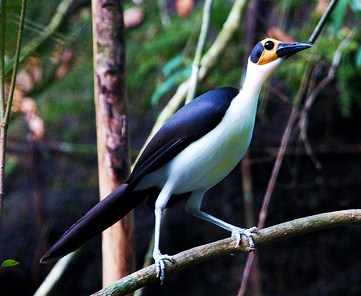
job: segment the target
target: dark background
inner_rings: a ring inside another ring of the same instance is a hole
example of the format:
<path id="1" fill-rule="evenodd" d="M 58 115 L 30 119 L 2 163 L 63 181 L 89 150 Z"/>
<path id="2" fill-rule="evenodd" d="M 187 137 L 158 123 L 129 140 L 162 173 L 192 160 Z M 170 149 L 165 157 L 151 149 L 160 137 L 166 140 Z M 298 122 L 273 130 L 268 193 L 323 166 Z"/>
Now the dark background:
<path id="1" fill-rule="evenodd" d="M 46 131 L 43 142 L 31 142 L 24 117 L 15 114 L 10 125 L 8 148 L 9 163 L 6 178 L 6 195 L 2 234 L 3 250 L 2 258 L 12 258 L 20 262 L 18 266 L 0 270 L 0 295 L 32 295 L 52 267 L 37 264 L 44 252 L 67 228 L 98 201 L 94 109 L 93 105 L 91 23 L 89 1 L 78 1 L 59 33 L 77 37 L 67 44 L 75 53 L 68 72 L 62 80 L 53 79 L 40 90 L 31 94 L 45 123 Z M 348 209 L 361 208 L 361 151 L 360 70 L 357 60 L 360 45 L 359 28 L 348 48 L 342 54 L 341 62 L 331 83 L 319 93 L 309 113 L 307 132 L 312 149 L 322 167 L 318 170 L 299 139 L 299 130 L 295 127 L 272 197 L 265 226 L 319 213 Z M 182 79 L 181 71 L 191 64 L 200 26 L 203 1 L 196 1 L 196 6 L 186 18 L 177 17 L 174 4 L 168 0 L 171 23 L 168 28 L 161 28 L 156 1 L 146 1 L 141 7 L 145 13 L 145 18 L 139 27 L 126 31 L 127 49 L 127 78 L 132 154 L 135 158 L 160 111 L 177 87 L 162 72 L 166 64 L 181 53 L 183 61 L 174 72 L 180 74 L 177 83 Z M 361 295 L 360 227 L 343 227 L 297 237 L 256 250 L 263 295 Z M 288 60 L 265 86 L 260 98 L 259 111 L 253 138 L 249 151 L 249 159 L 254 199 L 254 214 L 257 218 L 278 149 L 305 66 L 309 62 L 312 68 L 310 79 L 317 84 L 326 76 L 333 56 L 339 44 L 359 21 L 359 14 L 348 5 L 344 12 L 338 9 L 317 42 L 312 58 L 306 53 Z M 244 12 L 239 31 L 233 39 L 216 68 L 198 88 L 198 94 L 207 90 L 223 86 L 238 86 L 248 48 L 267 35 L 271 27 L 276 27 L 299 41 L 307 41 L 320 16 L 317 10 L 320 1 L 252 1 L 256 7 L 249 6 Z M 155 283 L 146 287 L 143 295 L 237 295 L 247 254 L 216 259 L 167 276 L 164 286 Z M 174 254 L 192 247 L 227 237 L 228 233 L 206 222 L 197 219 L 186 213 L 183 202 L 168 210 L 162 229 L 161 250 L 165 253 Z M 100 236 L 85 246 L 57 284 L 51 295 L 86 295 L 101 289 Z M 207 193 L 201 209 L 239 226 L 245 225 L 241 172 L 238 165 L 227 178 Z M 135 248 L 137 256 L 137 269 L 141 268 L 154 226 L 153 212 L 142 203 L 135 211 Z M 221 28 L 233 1 L 218 1 L 213 6 L 208 48 Z M 57 1 L 49 1 L 41 7 L 29 0 L 28 17 L 44 25 L 48 23 L 57 6 Z M 35 55 L 40 59 L 46 79 L 49 61 L 57 42 L 50 39 Z M 150 105 L 150 99 L 161 83 L 165 83 L 167 90 L 156 105 Z M 288 97 L 287 103 L 281 99 L 279 92 Z M 131 1 L 125 1 L 125 9 L 132 6 Z M 33 33 L 27 33 L 25 43 L 30 40 Z M 69 150 L 64 150 L 64 143 L 70 143 Z M 246 30 L 253 20 L 253 30 Z M 254 295 L 251 288 L 247 295 Z"/>

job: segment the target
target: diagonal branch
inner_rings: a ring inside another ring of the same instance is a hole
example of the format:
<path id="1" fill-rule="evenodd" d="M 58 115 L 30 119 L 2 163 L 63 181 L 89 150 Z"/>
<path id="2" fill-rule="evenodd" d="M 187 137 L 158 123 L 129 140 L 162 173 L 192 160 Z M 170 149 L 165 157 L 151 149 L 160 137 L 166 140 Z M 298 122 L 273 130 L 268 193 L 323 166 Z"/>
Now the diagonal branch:
<path id="1" fill-rule="evenodd" d="M 321 32 L 323 28 L 330 16 L 336 6 L 338 2 L 338 0 L 331 0 L 325 12 L 322 16 L 316 27 L 311 35 L 309 39 L 309 42 L 313 44 L 316 40 Z"/>
<path id="2" fill-rule="evenodd" d="M 254 240 L 257 247 L 261 247 L 278 242 L 293 237 L 317 231 L 344 226 L 355 225 L 361 225 L 361 209 L 356 210 L 348 210 L 325 213 L 297 219 L 269 227 L 261 230 L 259 235 L 254 235 Z M 240 246 L 236 246 L 235 242 L 233 238 L 227 238 L 187 250 L 177 254 L 174 257 L 175 262 L 167 265 L 166 271 L 169 273 L 191 267 L 191 266 L 220 257 L 232 254 L 249 252 L 248 241 L 243 238 Z M 125 295 L 134 291 L 147 284 L 157 280 L 156 274 L 155 265 L 153 264 L 119 280 L 110 286 L 99 291 L 92 295 L 97 296 L 105 295 L 109 296 L 118 296 Z"/>
<path id="3" fill-rule="evenodd" d="M 79 250 L 69 254 L 65 257 L 58 261 L 51 270 L 47 277 L 46 278 L 42 283 L 34 294 L 33 296 L 44 296 L 49 295 L 51 291 L 59 280 L 63 274 L 65 270 L 69 267 L 70 263 L 73 259 L 79 252 Z"/>
<path id="4" fill-rule="evenodd" d="M 315 164 L 318 169 L 321 165 L 317 159 L 313 152 L 310 144 L 308 140 L 307 129 L 307 121 L 308 113 L 312 106 L 316 98 L 323 89 L 324 89 L 333 81 L 336 70 L 340 63 L 342 54 L 345 49 L 349 45 L 350 41 L 354 39 L 358 26 L 355 26 L 349 33 L 347 37 L 341 42 L 333 56 L 332 62 L 328 72 L 327 76 L 321 80 L 319 84 L 313 88 L 312 92 L 307 97 L 299 118 L 300 133 L 300 137 L 303 142 L 308 155 Z"/>
<path id="5" fill-rule="evenodd" d="M 185 103 L 189 103 L 194 98 L 196 91 L 198 79 L 199 70 L 201 65 L 201 60 L 204 46 L 207 35 L 209 24 L 210 18 L 210 14 L 213 0 L 206 0 L 204 5 L 203 12 L 202 25 L 200 34 L 197 46 L 195 55 L 192 66 L 192 71 L 191 76 L 189 79 L 190 83 L 188 92 Z"/>

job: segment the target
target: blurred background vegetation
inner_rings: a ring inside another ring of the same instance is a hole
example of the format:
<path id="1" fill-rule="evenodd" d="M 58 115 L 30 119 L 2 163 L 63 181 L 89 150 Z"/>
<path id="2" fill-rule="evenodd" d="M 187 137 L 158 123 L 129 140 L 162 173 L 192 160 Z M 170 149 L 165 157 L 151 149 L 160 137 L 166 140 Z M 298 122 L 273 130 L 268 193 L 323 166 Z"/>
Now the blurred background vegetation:
<path id="1" fill-rule="evenodd" d="M 3 226 L 3 259 L 12 258 L 21 263 L 16 267 L 0 269 L 0 295 L 32 295 L 49 271 L 50 266 L 38 266 L 39 258 L 54 241 L 98 200 L 95 119 L 93 96 L 92 34 L 90 0 L 40 1 L 28 0 L 23 47 L 30 50 L 21 66 L 9 131 L 7 158 L 6 193 Z M 257 217 L 279 145 L 293 101 L 299 91 L 303 73 L 309 68 L 309 75 L 303 99 L 307 101 L 308 96 L 328 75 L 337 52 L 341 61 L 334 66 L 335 74 L 326 86 L 320 89 L 307 114 L 306 124 L 295 127 L 270 206 L 267 225 L 322 212 L 361 207 L 361 45 L 360 24 L 361 4 L 360 0 L 341 0 L 328 24 L 311 51 L 293 57 L 273 75 L 261 94 L 258 117 L 248 159 L 253 186 L 254 212 Z M 126 12 L 126 72 L 129 120 L 131 131 L 132 159 L 137 156 L 157 116 L 177 88 L 189 75 L 201 25 L 203 1 L 167 1 L 166 11 L 160 11 L 158 1 L 146 0 L 137 5 L 130 1 L 124 1 Z M 360 228 L 344 228 L 295 238 L 257 251 L 261 281 L 255 284 L 266 295 L 361 295 Z M 239 87 L 250 48 L 259 40 L 268 35 L 283 40 L 307 41 L 329 1 L 252 0 L 243 14 L 239 29 L 213 70 L 198 87 L 197 93 L 223 86 Z M 215 260 L 168 276 L 164 287 L 155 284 L 145 288 L 143 295 L 235 295 L 238 290 L 246 255 Z M 163 251 L 173 254 L 191 247 L 225 237 L 227 233 L 186 214 L 182 203 L 169 212 L 164 224 Z M 53 295 L 87 295 L 101 288 L 100 237 L 86 245 L 55 288 Z M 236 168 L 229 177 L 212 190 L 205 199 L 203 208 L 237 225 L 245 225 L 240 168 Z M 143 205 L 135 210 L 135 246 L 137 254 L 137 269 L 142 266 L 153 228 L 153 214 Z M 15 46 L 20 0 L 8 1 L 5 58 L 9 67 Z M 226 19 L 233 2 L 229 0 L 214 0 L 206 49 L 210 47 Z M 70 4 L 57 28 L 34 47 L 34 42 L 43 36 L 57 11 L 58 5 Z M 169 24 L 161 23 L 164 14 L 169 17 Z M 306 133 L 307 139 L 300 137 L 300 130 Z M 194 4 L 182 6 L 182 2 Z"/>

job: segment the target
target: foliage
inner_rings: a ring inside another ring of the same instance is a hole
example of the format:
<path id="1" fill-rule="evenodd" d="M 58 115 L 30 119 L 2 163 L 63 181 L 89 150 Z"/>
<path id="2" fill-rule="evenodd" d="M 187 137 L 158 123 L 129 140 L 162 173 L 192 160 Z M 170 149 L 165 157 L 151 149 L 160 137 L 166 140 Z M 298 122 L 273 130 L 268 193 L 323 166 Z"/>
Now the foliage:
<path id="1" fill-rule="evenodd" d="M 337 49 L 340 44 L 354 27 L 357 27 L 360 20 L 360 14 L 359 1 L 341 1 L 332 15 L 332 20 L 329 25 L 325 30 L 325 34 L 320 35 L 312 51 L 312 58 L 314 66 L 314 73 L 319 79 L 326 74 L 327 68 L 332 64 L 332 60 Z M 358 82 L 360 76 L 361 62 L 361 52 L 360 37 L 352 38 L 350 43 L 342 54 L 341 62 L 337 70 L 335 83 L 330 86 L 337 92 L 337 98 L 339 110 L 343 117 L 350 117 L 353 108 L 361 108 L 360 85 Z M 288 68 L 282 68 L 276 73 L 275 77 L 280 76 L 286 85 L 292 86 L 287 89 L 291 92 L 291 98 L 296 96 L 297 89 L 292 87 L 294 85 L 299 85 L 302 74 L 305 71 L 306 65 L 302 56 L 295 56 L 289 63 L 293 70 L 293 75 L 288 75 Z M 304 35 L 304 31 L 299 31 L 300 37 L 292 36 L 298 39 L 302 40 L 302 35 Z M 315 18 L 311 16 L 311 27 L 315 25 Z M 359 28 L 354 36 L 359 36 L 360 30 Z M 305 53 L 310 56 L 311 52 Z"/>
<path id="2" fill-rule="evenodd" d="M 353 107 L 361 108 L 361 99 L 360 95 L 361 88 L 358 82 L 361 70 L 361 52 L 360 37 L 353 39 L 345 51 L 337 73 L 337 78 L 336 82 L 339 93 L 339 103 L 341 114 L 345 117 L 350 117 Z M 358 0 L 342 0 L 337 6 L 332 17 L 332 21 L 330 27 L 330 34 L 326 40 L 329 44 L 323 43 L 322 47 L 325 53 L 329 60 L 331 60 L 330 53 L 335 52 L 330 50 L 330 44 L 332 48 L 333 40 L 337 38 L 339 44 L 346 35 L 348 31 L 352 29 L 352 26 L 357 27 L 359 26 L 361 11 L 361 2 Z M 359 37 L 360 29 L 358 29 L 355 35 Z"/>
<path id="3" fill-rule="evenodd" d="M 337 85 L 339 90 L 340 96 L 339 104 L 341 112 L 344 117 L 350 117 L 352 113 L 353 108 L 361 108 L 361 99 L 360 95 L 361 91 L 361 86 L 359 82 L 361 73 L 361 67 L 357 63 L 357 54 L 361 48 L 357 48 L 350 46 L 350 47 L 344 58 L 341 63 L 337 72 Z"/>
<path id="4" fill-rule="evenodd" d="M 4 260 L 1 264 L 0 268 L 4 268 L 13 267 L 19 265 L 20 263 L 12 259 L 6 259 L 8 260 Z"/>
<path id="5" fill-rule="evenodd" d="M 179 19 L 174 20 L 169 27 L 163 28 L 160 23 L 156 23 L 144 24 L 140 27 L 128 33 L 127 40 L 127 85 L 129 92 L 130 101 L 137 100 L 135 101 L 145 107 L 149 105 L 152 94 L 159 83 L 163 82 L 161 78 L 157 78 L 162 71 L 163 65 L 173 59 L 176 52 L 184 51 L 184 55 L 187 60 L 188 43 L 194 43 L 192 32 L 200 27 L 198 23 L 194 22 L 194 18 L 199 17 L 199 14 L 194 13 L 184 22 Z M 151 13 L 152 9 L 147 10 Z M 153 14 L 148 17 L 154 17 Z M 182 30 L 178 29 L 182 26 Z M 173 33 L 177 30 L 177 34 Z"/>
<path id="6" fill-rule="evenodd" d="M 172 58 L 166 63 L 162 69 L 162 74 L 167 79 L 158 86 L 152 96 L 151 101 L 152 105 L 156 105 L 162 97 L 172 89 L 184 81 L 190 76 L 191 72 L 191 64 L 186 62 L 184 55 L 177 55 Z"/>

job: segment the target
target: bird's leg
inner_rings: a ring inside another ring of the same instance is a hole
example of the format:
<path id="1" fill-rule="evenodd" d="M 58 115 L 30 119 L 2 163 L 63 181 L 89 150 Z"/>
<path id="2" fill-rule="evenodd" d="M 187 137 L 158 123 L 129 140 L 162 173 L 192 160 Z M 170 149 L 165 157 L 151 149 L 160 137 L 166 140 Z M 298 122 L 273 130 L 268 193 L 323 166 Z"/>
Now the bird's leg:
<path id="1" fill-rule="evenodd" d="M 242 235 L 246 236 L 248 240 L 250 250 L 253 251 L 255 247 L 254 241 L 251 233 L 260 233 L 256 227 L 252 227 L 248 229 L 235 226 L 204 212 L 200 210 L 201 203 L 205 192 L 195 191 L 197 192 L 193 192 L 189 199 L 188 199 L 186 207 L 188 212 L 194 216 L 201 219 L 205 220 L 231 232 L 231 236 L 236 238 L 237 247 L 240 242 Z"/>
<path id="2" fill-rule="evenodd" d="M 171 195 L 170 191 L 166 194 L 164 193 L 168 191 L 163 190 L 167 187 L 164 187 L 156 201 L 155 208 L 155 238 L 154 243 L 153 258 L 155 261 L 157 276 L 160 280 L 162 285 L 165 278 L 165 261 L 173 262 L 174 261 L 172 256 L 166 255 L 161 254 L 159 247 L 160 245 L 160 231 L 161 225 L 162 213 Z"/>

